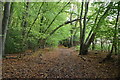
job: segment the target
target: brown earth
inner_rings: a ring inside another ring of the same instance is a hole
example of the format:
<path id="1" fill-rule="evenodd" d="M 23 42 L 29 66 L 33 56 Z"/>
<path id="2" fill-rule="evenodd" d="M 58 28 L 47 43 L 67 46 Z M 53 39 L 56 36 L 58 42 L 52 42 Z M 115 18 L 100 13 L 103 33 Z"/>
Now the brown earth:
<path id="1" fill-rule="evenodd" d="M 34 53 L 25 55 L 20 58 L 9 58 L 9 55 L 7 59 L 3 59 L 2 72 L 3 70 L 2 74 L 3 78 L 113 78 L 118 77 L 118 71 L 117 56 L 113 56 L 113 59 L 109 61 L 103 63 L 99 63 L 101 60 L 105 58 L 106 54 L 102 52 L 97 52 L 99 54 L 95 54 L 96 52 L 94 51 L 90 51 L 88 55 L 79 55 L 78 57 L 78 53 L 74 48 L 70 48 L 61 47 L 53 49 L 48 48 L 44 49 L 40 49 Z M 16 56 L 14 53 L 12 56 Z"/>

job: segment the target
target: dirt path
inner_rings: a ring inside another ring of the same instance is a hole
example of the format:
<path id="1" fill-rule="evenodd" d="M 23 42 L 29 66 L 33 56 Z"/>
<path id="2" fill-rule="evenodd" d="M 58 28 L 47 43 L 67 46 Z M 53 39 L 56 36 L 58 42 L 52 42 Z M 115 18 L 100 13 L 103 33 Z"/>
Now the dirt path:
<path id="1" fill-rule="evenodd" d="M 48 71 L 48 77 L 54 77 L 52 78 L 57 77 L 58 79 L 58 77 L 62 78 L 60 77 L 69 78 L 80 78 L 78 77 L 82 78 L 89 77 L 93 75 L 96 75 L 95 68 L 93 72 L 91 72 L 92 70 L 92 68 L 93 70 L 92 65 L 89 65 L 87 64 L 81 59 L 80 58 L 77 54 L 73 53 L 75 51 L 63 48 L 59 49 L 58 49 L 53 53 L 51 53 L 51 55 L 48 54 L 44 56 L 46 57 L 42 59 L 48 60 L 45 62 L 48 62 L 44 70 L 47 71 Z M 47 69 L 49 70 L 45 70 L 48 65 L 49 65 L 51 66 Z M 88 68 L 89 70 L 90 72 L 88 72 Z M 51 64 L 53 65 L 50 65 Z"/>
<path id="2" fill-rule="evenodd" d="M 111 70 L 112 67 L 113 67 L 117 68 L 115 66 L 111 66 L 109 69 L 108 66 L 108 65 L 99 64 L 98 62 L 98 58 L 101 58 L 95 55 L 97 54 L 93 55 L 89 54 L 91 55 L 86 56 L 78 56 L 78 52 L 71 48 L 71 49 L 61 47 L 53 50 L 46 49 L 44 50 L 40 50 L 31 55 L 27 55 L 24 57 L 20 59 L 4 59 L 3 62 L 3 78 L 107 78 L 116 77 L 116 74 L 114 73 L 111 74 L 112 71 L 116 72 L 116 70 Z M 80 57 L 82 57 L 86 60 L 84 60 Z"/>

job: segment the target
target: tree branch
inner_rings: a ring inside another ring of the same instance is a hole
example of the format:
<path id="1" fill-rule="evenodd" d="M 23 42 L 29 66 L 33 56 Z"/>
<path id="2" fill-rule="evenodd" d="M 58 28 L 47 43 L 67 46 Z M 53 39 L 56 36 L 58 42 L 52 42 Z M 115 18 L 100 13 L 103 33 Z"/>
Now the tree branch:
<path id="1" fill-rule="evenodd" d="M 30 32 L 32 28 L 32 27 L 35 23 L 38 18 L 38 17 L 40 13 L 40 11 L 44 3 L 45 2 L 43 2 L 39 9 L 38 13 L 36 17 L 30 27 L 27 33 L 26 34 L 27 37 Z"/>
<path id="2" fill-rule="evenodd" d="M 64 9 L 70 2 L 68 2 L 60 11 L 59 13 L 58 11 L 58 13 L 51 22 L 48 26 L 44 32 L 45 34 L 46 32 L 50 27 L 57 17 Z"/>
<path id="3" fill-rule="evenodd" d="M 113 2 L 110 2 L 106 10 L 102 16 L 100 18 L 95 29 L 96 31 L 100 26 L 101 21 L 105 18 L 106 15 L 111 8 L 113 4 Z M 89 48 L 90 45 L 94 40 L 96 33 L 97 32 L 93 32 L 93 33 L 90 38 L 86 44 L 86 48 Z"/>
<path id="4" fill-rule="evenodd" d="M 52 31 L 46 39 L 56 32 L 57 30 L 63 26 L 76 21 L 80 20 L 81 19 L 75 19 L 73 20 L 64 22 L 64 23 L 60 25 Z"/>

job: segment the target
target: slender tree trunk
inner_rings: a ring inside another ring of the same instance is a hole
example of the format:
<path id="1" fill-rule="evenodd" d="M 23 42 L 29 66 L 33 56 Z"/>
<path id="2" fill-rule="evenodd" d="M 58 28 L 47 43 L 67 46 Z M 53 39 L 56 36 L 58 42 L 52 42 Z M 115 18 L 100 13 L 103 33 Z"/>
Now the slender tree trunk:
<path id="1" fill-rule="evenodd" d="M 86 21 L 88 10 L 89 1 L 87 2 L 85 2 L 85 11 L 83 23 L 83 27 L 80 35 L 81 35 L 80 40 L 80 50 L 79 54 L 87 54 L 89 52 L 86 50 L 86 46 L 84 42 L 85 38 L 86 25 Z M 82 11 L 82 10 L 81 9 L 81 11 Z"/>
<path id="2" fill-rule="evenodd" d="M 70 30 L 70 31 L 70 35 L 71 34 L 69 41 L 69 47 L 68 45 L 69 48 L 73 46 L 73 29 Z M 72 12 L 70 15 L 70 21 L 72 20 Z M 73 26 L 72 22 L 71 24 L 70 22 L 71 28 L 72 28 Z M 71 13 L 73 10 L 71 6 L 71 8 Z"/>
<path id="3" fill-rule="evenodd" d="M 22 47 L 23 45 L 22 50 L 24 50 L 25 49 L 27 45 L 26 38 L 26 31 L 28 24 L 27 20 L 28 16 L 29 6 L 29 2 L 28 2 L 26 3 L 25 4 L 25 10 L 23 14 L 23 18 L 22 27 L 23 27 L 22 34 L 23 38 L 22 43 Z"/>
<path id="4" fill-rule="evenodd" d="M 73 34 L 73 44 L 74 46 L 75 36 L 76 38 L 76 33 L 77 33 L 79 29 L 78 30 L 77 25 L 78 21 L 76 21 L 75 26 L 75 30 Z"/>
<path id="5" fill-rule="evenodd" d="M 118 29 L 118 23 L 119 19 L 120 15 L 119 17 L 120 11 L 120 9 L 118 9 L 118 11 L 116 20 L 115 27 L 114 37 L 113 42 L 115 50 L 115 54 L 117 54 L 117 43 L 118 37 L 117 39 Z M 120 1 L 118 4 L 118 8 L 120 7 Z"/>
<path id="6" fill-rule="evenodd" d="M 101 36 L 101 42 L 100 40 L 101 44 L 101 51 L 103 51 L 103 40 Z"/>
<path id="7" fill-rule="evenodd" d="M 95 50 L 95 41 L 93 41 L 92 44 L 92 50 Z"/>
<path id="8" fill-rule="evenodd" d="M 10 13 L 9 19 L 9 23 L 7 24 L 11 24 L 12 20 L 12 16 L 14 12 L 13 13 L 14 8 L 14 4 L 15 3 L 11 2 Z"/>
<path id="9" fill-rule="evenodd" d="M 71 30 L 71 48 L 73 45 L 73 30 Z"/>
<path id="10" fill-rule="evenodd" d="M 14 5 L 13 7 L 13 2 L 11 2 L 10 9 L 10 15 L 9 16 L 8 27 L 6 35 L 7 33 L 6 38 L 6 40 L 8 40 L 8 38 L 10 37 L 9 33 L 10 35 L 9 27 L 10 29 L 11 25 L 12 27 L 15 22 L 11 22 L 13 21 L 12 17 L 13 18 L 12 16 L 14 12 L 13 13 Z M 8 54 L 6 53 L 8 53 L 6 49 L 4 53 Z M 5 47 L 7 44 L 8 43 L 5 43 Z M 18 23 L 16 23 L 16 24 L 17 24 Z M 7 42 L 7 41 L 6 41 L 6 42 Z"/>
<path id="11" fill-rule="evenodd" d="M 11 3 L 10 2 L 6 2 L 4 5 L 4 13 L 2 23 L 2 32 L 3 38 L 2 36 L 3 48 L 3 53 L 2 51 L 4 57 L 5 53 L 5 44 L 6 38 L 7 28 L 9 20 L 10 10 L 10 5 Z"/>
<path id="12" fill-rule="evenodd" d="M 45 47 L 46 40 L 41 38 L 40 38 L 38 42 L 38 44 L 41 44 L 37 46 L 39 46 L 39 48 L 44 49 Z M 41 27 L 44 20 L 44 17 L 42 15 L 41 20 Z M 44 31 L 42 30 L 39 31 L 40 33 Z"/>
<path id="13" fill-rule="evenodd" d="M 42 39 L 40 40 L 39 41 L 39 48 L 44 49 L 45 48 L 46 40 L 47 39 Z"/>
<path id="14" fill-rule="evenodd" d="M 79 23 L 80 25 L 80 47 L 79 54 L 81 54 L 82 46 L 83 45 L 82 38 L 82 18 L 84 5 L 84 0 L 82 0 L 81 10 Z"/>
<path id="15" fill-rule="evenodd" d="M 109 42 L 108 44 L 108 53 L 110 50 L 110 46 L 111 46 Z"/>
<path id="16" fill-rule="evenodd" d="M 72 30 L 70 30 L 71 35 L 70 42 L 70 47 L 74 46 L 73 45 L 73 24 L 71 23 Z M 70 22 L 72 19 L 72 14 L 70 14 Z"/>
<path id="17" fill-rule="evenodd" d="M 118 24 L 117 26 L 119 18 L 119 13 L 120 9 L 119 8 L 120 4 L 118 2 L 118 11 L 116 21 L 115 26 L 115 30 L 113 38 L 112 47 L 110 52 L 106 57 L 106 58 L 102 60 L 105 61 L 111 59 L 111 58 L 114 48 L 116 49 L 115 52 L 116 53 L 117 52 L 116 43 L 117 36 L 117 32 Z"/>
<path id="18" fill-rule="evenodd" d="M 0 3 L 0 61 L 2 59 L 2 52 L 3 52 L 2 37 L 3 35 L 2 34 L 3 3 L 2 2 Z M 1 63 L 0 63 L 1 64 Z M 1 65 L 0 65 L 1 66 Z M 1 77 L 1 76 L 0 76 Z"/>
<path id="19" fill-rule="evenodd" d="M 110 60 L 113 52 L 114 47 L 113 43 L 112 45 L 111 50 L 109 54 L 107 55 L 105 59 L 103 59 L 103 62 L 107 60 Z"/>
<path id="20" fill-rule="evenodd" d="M 68 48 L 72 47 L 71 46 L 71 38 L 70 36 L 67 40 L 69 41 L 67 41 L 68 43 Z"/>

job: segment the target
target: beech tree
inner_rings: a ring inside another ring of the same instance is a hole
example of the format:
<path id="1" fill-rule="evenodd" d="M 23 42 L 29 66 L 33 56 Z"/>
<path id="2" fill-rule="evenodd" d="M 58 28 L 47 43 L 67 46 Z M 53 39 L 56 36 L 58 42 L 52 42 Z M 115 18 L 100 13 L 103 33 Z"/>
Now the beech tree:
<path id="1" fill-rule="evenodd" d="M 80 3 L 74 2 L 62 2 L 64 3 L 58 2 L 59 3 L 54 2 L 48 3 L 50 2 L 44 2 L 34 3 L 30 2 L 16 3 L 11 3 L 11 8 L 9 16 L 10 19 L 5 19 L 9 21 L 8 22 L 9 28 L 8 26 L 8 31 L 5 48 L 6 47 L 5 53 L 9 53 L 18 52 L 22 52 L 28 49 L 30 49 L 35 50 L 39 48 L 52 47 L 58 46 L 60 44 L 66 44 L 70 47 L 76 47 L 76 45 L 75 44 L 79 42 L 79 54 L 87 54 L 91 46 L 94 51 L 97 48 L 98 44 L 100 38 L 106 42 L 109 41 L 109 48 L 111 48 L 111 43 L 112 39 L 110 37 L 114 32 L 113 33 L 114 28 L 108 26 L 115 24 L 113 19 L 112 24 L 111 23 L 108 18 L 109 17 L 114 15 L 115 13 L 114 14 L 110 13 L 116 11 L 112 8 L 114 8 L 116 3 L 109 2 L 109 3 L 98 2 L 94 3 L 90 3 L 89 0 L 84 2 L 84 0 Z M 101 45 L 102 46 L 104 50 L 105 43 L 104 41 Z M 107 26 L 105 30 L 107 31 L 105 32 L 101 29 Z M 71 6 L 71 5 L 74 5 L 73 10 Z M 100 33 L 104 32 L 105 34 Z"/>
<path id="2" fill-rule="evenodd" d="M 3 10 L 3 3 L 0 3 L 0 51 L 1 55 L 0 53 L 0 58 L 2 58 L 3 47 L 2 44 L 2 20 L 3 14 L 2 16 L 3 12 L 2 14 Z"/>
<path id="3" fill-rule="evenodd" d="M 2 51 L 4 57 L 4 55 L 5 45 L 7 32 L 8 23 L 10 14 L 10 5 L 11 3 L 10 2 L 6 2 L 4 5 L 4 13 L 2 21 L 2 41 L 3 43 L 2 44 L 3 48 L 2 46 L 3 50 Z"/>
<path id="4" fill-rule="evenodd" d="M 85 32 L 85 28 L 84 27 L 85 27 L 85 25 L 83 26 L 83 29 L 81 28 L 81 31 L 80 32 L 81 32 L 81 36 L 80 39 L 82 40 L 80 41 L 81 43 L 80 44 L 82 45 L 80 46 L 80 53 L 79 54 L 87 54 L 88 53 L 88 49 L 93 41 L 94 41 L 94 38 L 95 38 L 96 32 L 99 29 L 102 20 L 104 20 L 106 18 L 106 15 L 108 12 L 111 9 L 113 3 L 111 2 L 109 4 L 106 10 L 100 18 L 95 26 L 95 27 L 94 27 L 96 31 L 94 31 L 94 32 L 92 30 L 90 31 L 89 35 L 91 35 L 91 36 L 88 36 L 88 38 L 87 41 L 85 41 L 85 43 L 83 42 L 85 40 L 83 39 L 86 36 L 84 35 L 85 33 L 84 32 Z M 84 20 L 85 20 L 86 17 L 86 15 L 84 15 Z M 88 8 L 88 3 L 86 3 L 87 6 L 85 7 Z M 86 9 L 86 14 L 88 9 Z M 95 21 L 96 23 L 97 17 Z M 98 14 L 99 14 L 99 11 L 98 11 Z M 85 21 L 84 21 L 84 24 L 85 24 Z M 81 12 L 82 13 L 82 11 Z M 81 16 L 83 16 L 81 15 Z M 82 5 L 83 6 L 83 5 Z M 93 32 L 93 33 L 92 33 Z"/>

